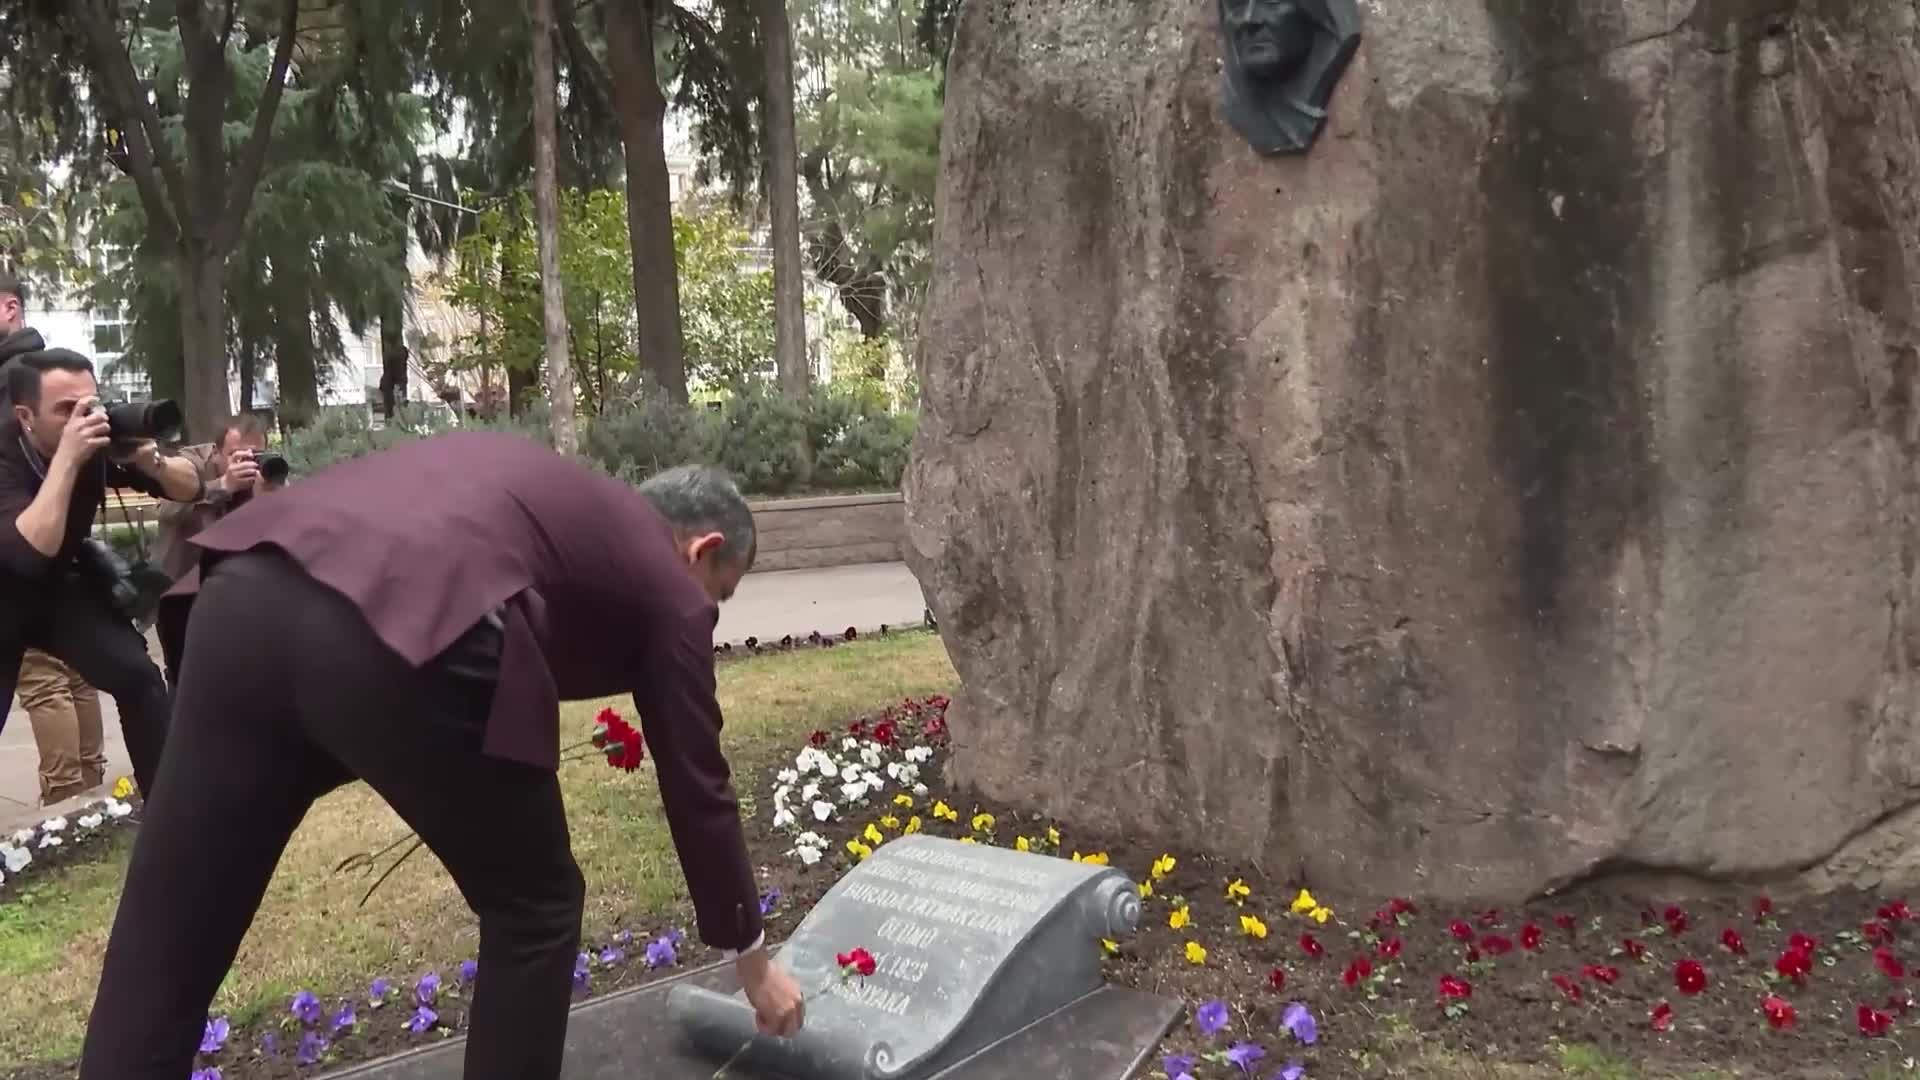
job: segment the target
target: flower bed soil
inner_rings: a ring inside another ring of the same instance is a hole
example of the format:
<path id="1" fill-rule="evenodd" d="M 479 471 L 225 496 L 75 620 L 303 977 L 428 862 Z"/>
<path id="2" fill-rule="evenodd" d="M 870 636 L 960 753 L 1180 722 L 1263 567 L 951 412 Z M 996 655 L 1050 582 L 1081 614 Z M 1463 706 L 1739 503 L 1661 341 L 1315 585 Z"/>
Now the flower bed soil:
<path id="1" fill-rule="evenodd" d="M 872 827 L 886 840 L 907 829 L 1106 861 L 1151 886 L 1139 935 L 1110 948 L 1109 973 L 1114 982 L 1184 999 L 1191 1009 L 1160 1050 L 1197 1079 L 1236 1077 L 1324 1077 L 1450 1076 L 1448 1071 L 1405 1071 L 1412 1060 L 1442 1047 L 1482 1061 L 1559 1065 L 1564 1047 L 1588 1047 L 1604 1061 L 1631 1063 L 1638 1071 L 1598 1075 L 1858 1078 L 1899 1073 L 1920 1028 L 1920 1011 L 1910 1012 L 1904 960 L 1920 960 L 1920 924 L 1897 898 L 1851 894 L 1765 901 L 1755 894 L 1682 898 L 1592 892 L 1531 906 L 1451 905 L 1314 892 L 1309 903 L 1297 882 L 1245 866 L 1060 823 L 1048 823 L 944 789 L 938 755 L 834 809 L 828 820 L 773 818 L 799 789 L 792 766 L 749 778 L 763 812 L 748 822 L 749 843 L 762 870 L 770 939 L 782 939 L 855 860 Z M 311 1067 L 293 1061 L 305 1024 L 285 1009 L 257 1024 L 233 1026 L 220 1050 L 202 1059 L 224 1079 L 299 1077 L 424 1044 L 464 1028 L 466 995 L 451 959 L 436 999 L 437 1025 L 422 1035 L 407 1031 L 415 973 L 396 973 L 391 1005 L 368 1009 L 366 988 L 338 987 L 320 998 L 323 1032 L 342 1004 L 356 1004 L 356 1020 Z M 590 941 L 586 996 L 641 984 L 718 954 L 682 939 L 671 964 L 650 965 L 670 928 L 655 926 L 642 935 Z M 880 721 L 889 721 L 895 762 L 906 747 L 943 744 L 944 698 L 863 719 L 859 755 Z M 1776 972 L 1796 933 L 1817 939 L 1801 983 Z M 1313 1021 L 1315 1041 L 1307 1046 L 1280 1019 L 1296 1002 Z M 824 855 L 803 865 L 795 835 L 809 831 L 829 838 Z M 1761 1006 L 1771 994 L 1792 1006 L 1794 1022 L 1776 1030 Z M 5 1075 L 23 1080 L 72 1076 L 69 1065 L 15 1069 Z M 1681 992 L 1676 971 L 1695 960 L 1706 983 L 1696 994 Z M 1886 1031 L 1870 1038 L 1859 1029 L 1863 1004 L 1885 1019 Z M 839 748 L 850 735 L 816 733 L 812 749 Z M 1245 1071 L 1223 1059 L 1232 1046 L 1242 1058 L 1262 1053 Z M 1443 978 L 1467 985 L 1465 998 L 1442 994 Z M 1311 934 L 1322 954 L 1309 956 L 1301 935 Z M 1221 1026 L 1203 1034 L 1196 1012 Z M 1184 926 L 1170 926 L 1172 913 L 1184 905 Z"/>

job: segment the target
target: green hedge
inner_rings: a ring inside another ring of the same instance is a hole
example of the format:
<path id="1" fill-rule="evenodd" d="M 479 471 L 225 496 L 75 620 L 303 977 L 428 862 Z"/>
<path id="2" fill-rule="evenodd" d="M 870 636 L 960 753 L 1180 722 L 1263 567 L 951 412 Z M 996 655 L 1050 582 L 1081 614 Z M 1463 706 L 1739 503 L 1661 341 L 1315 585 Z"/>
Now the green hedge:
<path id="1" fill-rule="evenodd" d="M 598 416 L 582 418 L 581 455 L 607 473 L 635 483 L 662 469 L 689 462 L 717 464 L 727 469 L 749 495 L 779 495 L 809 492 L 890 490 L 897 488 L 906 465 L 914 427 L 913 415 L 890 412 L 882 403 L 862 395 L 820 389 L 805 401 L 790 401 L 767 389 L 738 393 L 716 410 L 703 406 L 683 406 L 650 399 L 609 408 Z M 291 434 L 284 451 L 297 474 L 309 474 L 334 462 L 356 458 L 403 441 L 447 431 L 453 424 L 443 410 L 416 410 L 378 429 L 359 411 L 337 412 Z M 551 445 L 547 409 L 538 404 L 511 421 L 461 423 L 461 429 L 509 430 Z"/>

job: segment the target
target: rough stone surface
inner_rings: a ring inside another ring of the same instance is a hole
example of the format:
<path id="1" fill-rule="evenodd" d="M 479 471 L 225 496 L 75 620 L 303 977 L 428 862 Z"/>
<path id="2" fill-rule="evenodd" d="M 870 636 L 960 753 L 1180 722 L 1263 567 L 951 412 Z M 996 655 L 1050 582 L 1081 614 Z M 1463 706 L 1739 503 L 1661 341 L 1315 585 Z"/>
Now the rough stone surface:
<path id="1" fill-rule="evenodd" d="M 934 285 L 924 326 L 920 436 L 907 486 L 909 552 L 966 687 L 952 712 L 957 779 L 1082 820 L 1174 834 L 1286 867 L 1297 859 L 1313 882 L 1444 895 L 1527 894 L 1618 871 L 1845 882 L 1878 878 L 1915 825 L 1920 780 L 1914 593 L 1920 481 L 1915 273 L 1920 270 L 1920 69 L 1914 0 L 1387 0 L 1366 4 L 1365 41 L 1309 157 L 1259 159 L 1221 118 L 1216 5 L 1185 0 L 970 0 L 951 61 Z"/>

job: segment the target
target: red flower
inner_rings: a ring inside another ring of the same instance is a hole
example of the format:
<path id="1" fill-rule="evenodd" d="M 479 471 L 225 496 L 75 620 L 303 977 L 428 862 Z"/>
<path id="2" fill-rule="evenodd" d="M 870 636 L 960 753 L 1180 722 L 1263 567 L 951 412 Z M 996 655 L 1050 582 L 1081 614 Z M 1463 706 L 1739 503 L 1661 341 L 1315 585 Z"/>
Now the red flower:
<path id="1" fill-rule="evenodd" d="M 1569 913 L 1561 913 L 1553 916 L 1553 920 L 1556 926 L 1562 930 L 1571 933 L 1575 931 L 1576 923 L 1575 917 Z"/>
<path id="2" fill-rule="evenodd" d="M 1267 979 L 1269 987 L 1275 991 L 1283 991 L 1286 984 L 1286 975 L 1283 969 L 1275 966 L 1270 972 Z"/>
<path id="3" fill-rule="evenodd" d="M 1863 923 L 1862 932 L 1866 940 L 1871 943 L 1884 943 L 1892 940 L 1893 935 L 1890 925 L 1877 919 Z"/>
<path id="4" fill-rule="evenodd" d="M 847 730 L 849 734 L 858 737 L 864 736 L 867 732 L 867 723 L 865 719 L 859 719 L 850 723 Z"/>
<path id="5" fill-rule="evenodd" d="M 1489 954 L 1497 956 L 1509 953 L 1513 947 L 1513 942 L 1504 936 L 1496 935 L 1487 935 L 1480 940 L 1480 948 Z"/>
<path id="6" fill-rule="evenodd" d="M 1906 901 L 1902 899 L 1889 902 L 1878 909 L 1879 918 L 1892 922 L 1900 922 L 1914 918 Z"/>
<path id="7" fill-rule="evenodd" d="M 1770 1026 L 1776 1029 L 1785 1029 L 1794 1026 L 1797 1018 L 1795 1010 L 1791 1003 L 1776 995 L 1769 995 L 1762 1001 L 1762 1008 Z"/>
<path id="8" fill-rule="evenodd" d="M 1394 959 L 1399 957 L 1403 948 L 1403 942 L 1398 936 L 1377 942 L 1376 953 L 1384 959 Z"/>
<path id="9" fill-rule="evenodd" d="M 601 710 L 595 717 L 592 741 L 596 747 L 604 746 L 609 734 L 616 725 L 625 726 L 625 722 L 614 709 L 609 707 Z"/>
<path id="10" fill-rule="evenodd" d="M 1735 955 L 1744 955 L 1748 952 L 1739 933 L 1734 928 L 1728 928 L 1723 931 L 1720 939 L 1722 946 Z"/>
<path id="11" fill-rule="evenodd" d="M 1314 937 L 1311 933 L 1303 933 L 1299 939 L 1299 944 L 1302 950 L 1308 955 L 1315 958 L 1324 956 L 1325 949 Z"/>
<path id="12" fill-rule="evenodd" d="M 922 725 L 922 733 L 929 741 L 941 741 L 947 737 L 947 724 L 943 717 L 937 715 L 928 718 Z"/>
<path id="13" fill-rule="evenodd" d="M 1394 917 L 1403 914 L 1416 914 L 1418 909 L 1410 900 L 1402 898 L 1394 898 L 1389 901 L 1388 910 Z"/>
<path id="14" fill-rule="evenodd" d="M 1481 958 L 1481 952 L 1476 946 L 1470 945 L 1465 949 L 1463 956 L 1464 962 L 1470 964 L 1477 963 Z"/>
<path id="15" fill-rule="evenodd" d="M 1537 949 L 1542 941 L 1542 929 L 1534 923 L 1527 923 L 1522 927 L 1520 935 L 1520 943 L 1523 949 L 1530 951 Z"/>
<path id="16" fill-rule="evenodd" d="M 1583 994 L 1581 989 L 1574 980 L 1564 974 L 1556 973 L 1551 976 L 1553 983 L 1569 1001 L 1577 1003 L 1581 1001 Z"/>
<path id="17" fill-rule="evenodd" d="M 1890 1014 L 1877 1010 L 1866 1004 L 1862 1003 L 1857 1006 L 1857 1024 L 1861 1033 L 1868 1037 L 1878 1037 L 1886 1034 L 1893 1022 Z"/>
<path id="18" fill-rule="evenodd" d="M 1363 980 L 1369 978 L 1372 974 L 1372 963 L 1364 956 L 1356 956 L 1350 963 L 1343 975 L 1343 982 L 1350 988 L 1357 986 Z"/>
<path id="19" fill-rule="evenodd" d="M 1775 969 L 1778 974 L 1797 983 L 1802 982 L 1811 969 L 1811 952 L 1789 947 L 1776 960 Z"/>
<path id="20" fill-rule="evenodd" d="M 610 766 L 630 772 L 638 768 L 644 757 L 644 740 L 641 732 L 619 720 L 617 728 L 610 726 L 608 741 L 603 748 Z"/>
<path id="21" fill-rule="evenodd" d="M 873 975 L 877 965 L 875 959 L 866 949 L 856 947 L 848 952 L 836 954 L 836 964 L 845 971 L 849 969 L 863 977 Z"/>
<path id="22" fill-rule="evenodd" d="M 1789 948 L 1793 950 L 1812 954 L 1818 947 L 1819 943 L 1818 939 L 1801 932 L 1794 932 L 1789 939 Z"/>
<path id="23" fill-rule="evenodd" d="M 1904 977 L 1906 973 L 1903 963 L 1891 950 L 1883 947 L 1875 949 L 1873 955 L 1875 964 L 1880 972 L 1890 978 L 1897 979 Z"/>
<path id="24" fill-rule="evenodd" d="M 1475 933 L 1471 926 L 1462 920 L 1453 920 L 1449 925 L 1449 932 L 1458 941 L 1469 941 L 1473 940 Z"/>
<path id="25" fill-rule="evenodd" d="M 814 730 L 809 737 L 809 743 L 816 748 L 824 747 L 828 742 L 830 737 L 827 732 L 820 730 Z"/>
<path id="26" fill-rule="evenodd" d="M 1649 1021 L 1652 1030 L 1663 1032 L 1670 1029 L 1672 1022 L 1673 1011 L 1669 1003 L 1661 1000 L 1651 1011 Z"/>
<path id="27" fill-rule="evenodd" d="M 1761 894 L 1754 900 L 1754 921 L 1758 923 L 1766 921 L 1772 917 L 1774 909 L 1773 901 L 1766 894 Z"/>
<path id="28" fill-rule="evenodd" d="M 1478 917 L 1479 924 L 1484 928 L 1498 927 L 1501 923 L 1501 910 L 1496 908 L 1483 911 Z"/>
<path id="29" fill-rule="evenodd" d="M 1636 961 L 1644 959 L 1647 953 L 1647 946 L 1633 938 L 1624 938 L 1622 942 L 1622 947 L 1627 956 Z"/>
<path id="30" fill-rule="evenodd" d="M 1439 993 L 1445 998 L 1463 999 L 1471 997 L 1472 992 L 1471 983 L 1452 974 L 1444 974 L 1439 977 L 1438 984 Z"/>
<path id="31" fill-rule="evenodd" d="M 1665 922 L 1672 933 L 1677 935 L 1684 932 L 1689 924 L 1688 916 L 1680 906 L 1669 906 L 1665 909 L 1663 917 Z"/>
<path id="32" fill-rule="evenodd" d="M 1602 965 L 1588 964 L 1581 969 L 1584 977 L 1595 980 L 1608 985 L 1615 983 L 1620 975 L 1619 969 L 1610 965 Z"/>
<path id="33" fill-rule="evenodd" d="M 897 737 L 896 725 L 890 720 L 884 720 L 875 725 L 872 732 L 872 737 L 874 741 L 885 747 L 891 747 L 895 745 Z"/>
<path id="34" fill-rule="evenodd" d="M 1689 958 L 1679 962 L 1675 969 L 1675 980 L 1677 988 L 1684 994 L 1691 995 L 1698 994 L 1706 987 L 1708 980 L 1706 971 L 1699 961 Z"/>

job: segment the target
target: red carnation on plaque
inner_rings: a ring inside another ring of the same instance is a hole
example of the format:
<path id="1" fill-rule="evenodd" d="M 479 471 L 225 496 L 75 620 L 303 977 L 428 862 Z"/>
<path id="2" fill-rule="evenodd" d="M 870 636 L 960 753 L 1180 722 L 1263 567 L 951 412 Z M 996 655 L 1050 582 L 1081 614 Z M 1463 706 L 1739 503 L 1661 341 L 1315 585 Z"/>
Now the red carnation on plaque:
<path id="1" fill-rule="evenodd" d="M 845 977 L 859 976 L 864 977 L 872 975 L 877 967 L 876 960 L 868 950 L 858 947 L 849 951 L 837 954 L 836 961 Z"/>

